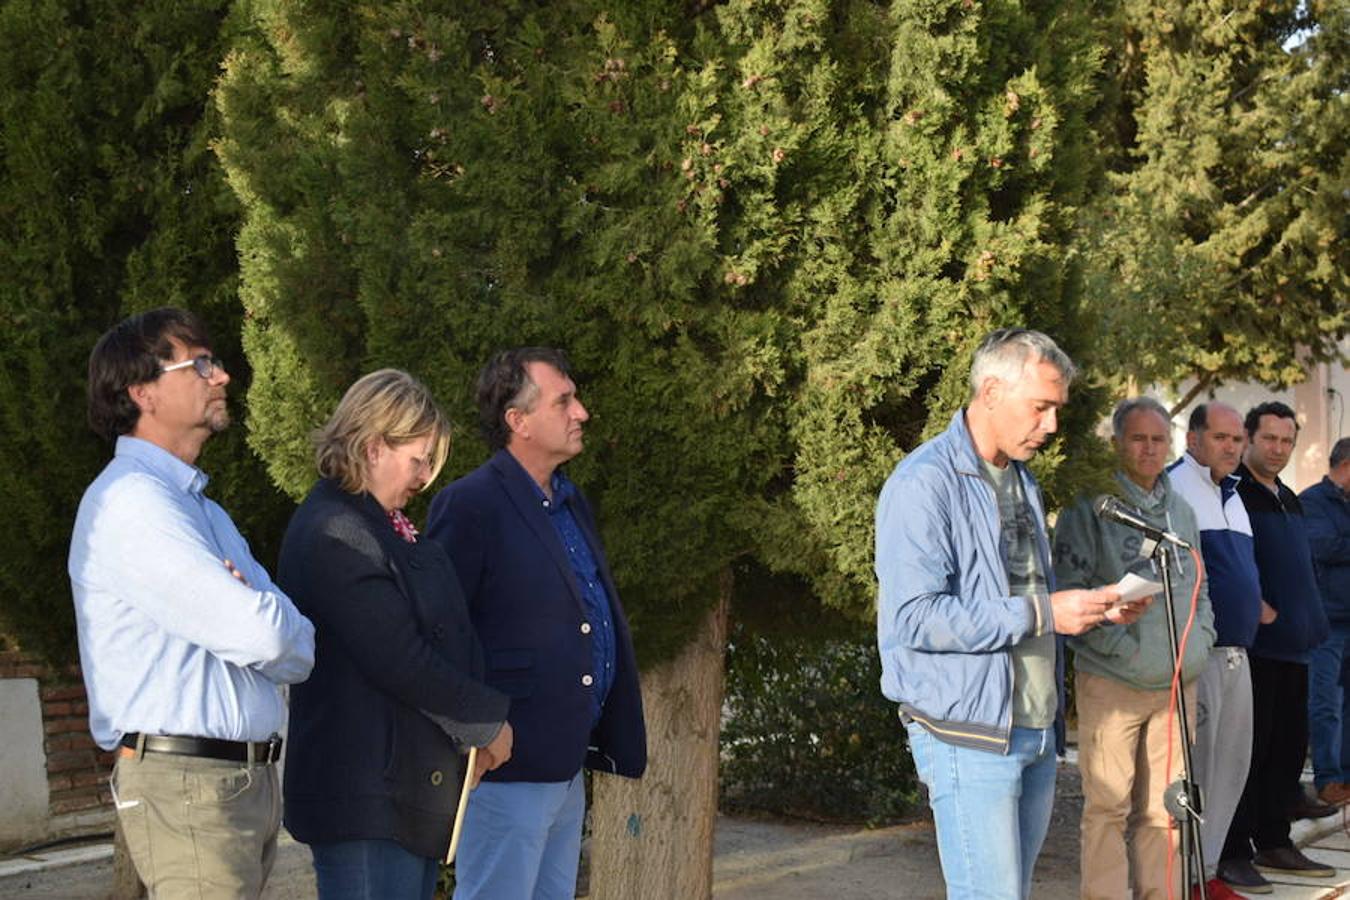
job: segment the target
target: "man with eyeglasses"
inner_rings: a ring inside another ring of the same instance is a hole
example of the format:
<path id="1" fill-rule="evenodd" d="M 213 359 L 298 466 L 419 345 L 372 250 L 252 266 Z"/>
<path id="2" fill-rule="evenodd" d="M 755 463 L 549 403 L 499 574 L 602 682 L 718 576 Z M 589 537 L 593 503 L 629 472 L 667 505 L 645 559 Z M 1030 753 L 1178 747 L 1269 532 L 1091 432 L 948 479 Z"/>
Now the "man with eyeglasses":
<path id="1" fill-rule="evenodd" d="M 120 823 L 137 872 L 153 897 L 258 897 L 274 861 L 281 805 L 277 768 L 286 713 L 282 686 L 307 679 L 314 657 L 314 629 L 272 581 L 226 513 L 203 493 L 208 477 L 194 465 L 206 440 L 230 424 L 225 391 L 230 376 L 212 354 L 203 324 L 189 312 L 165 308 L 133 316 L 102 335 L 89 360 L 88 411 L 91 428 L 115 444 L 115 455 L 85 492 L 74 524 L 69 563 L 92 736 L 102 748 L 118 750 L 111 785 Z"/>

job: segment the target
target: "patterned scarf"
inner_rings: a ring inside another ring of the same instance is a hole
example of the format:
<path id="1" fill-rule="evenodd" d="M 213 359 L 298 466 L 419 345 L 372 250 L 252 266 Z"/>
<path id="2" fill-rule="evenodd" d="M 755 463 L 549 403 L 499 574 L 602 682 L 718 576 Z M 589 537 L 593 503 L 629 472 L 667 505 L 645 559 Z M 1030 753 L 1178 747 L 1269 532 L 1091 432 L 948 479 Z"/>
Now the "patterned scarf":
<path id="1" fill-rule="evenodd" d="M 387 510 L 387 515 L 392 526 L 397 534 L 407 542 L 416 543 L 418 534 L 417 530 L 401 509 Z"/>

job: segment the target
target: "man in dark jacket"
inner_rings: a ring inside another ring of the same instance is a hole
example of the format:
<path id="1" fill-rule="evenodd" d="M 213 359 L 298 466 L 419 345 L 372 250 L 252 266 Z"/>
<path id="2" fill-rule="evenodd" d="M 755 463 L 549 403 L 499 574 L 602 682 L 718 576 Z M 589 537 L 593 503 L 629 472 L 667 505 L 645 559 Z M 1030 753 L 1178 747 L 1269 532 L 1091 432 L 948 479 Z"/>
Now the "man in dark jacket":
<path id="1" fill-rule="evenodd" d="M 1323 606 L 1330 621 L 1330 637 L 1312 652 L 1309 661 L 1309 729 L 1316 787 L 1323 802 L 1340 805 L 1350 801 L 1350 735 L 1345 732 L 1350 726 L 1349 692 L 1345 691 L 1350 642 L 1350 438 L 1341 438 L 1331 450 L 1329 475 L 1300 494 Z"/>
<path id="2" fill-rule="evenodd" d="M 1299 780 L 1308 744 L 1307 688 L 1309 652 L 1327 637 L 1328 625 L 1317 588 L 1300 499 L 1277 477 L 1294 451 L 1298 428 L 1293 410 L 1281 402 L 1267 402 L 1250 409 L 1243 423 L 1249 439 L 1237 489 L 1249 514 L 1263 599 L 1275 610 L 1274 620 L 1261 624 L 1250 652 L 1253 701 L 1252 755 L 1247 781 L 1224 846 L 1223 860 L 1251 860 L 1260 871 L 1330 878 L 1336 870 L 1306 857 L 1291 843 L 1289 817 L 1291 798 L 1301 797 Z"/>
<path id="3" fill-rule="evenodd" d="M 456 870 L 456 900 L 570 900 L 574 895 L 584 809 L 582 766 L 636 778 L 646 767 L 645 726 L 635 658 L 628 627 L 588 502 L 559 467 L 582 451 L 582 426 L 590 416 L 579 399 L 563 353 L 545 348 L 520 348 L 497 353 L 478 378 L 477 397 L 483 432 L 496 453 L 478 469 L 442 490 L 433 502 L 428 519 L 428 535 L 447 549 L 468 599 L 471 618 L 487 652 L 487 683 L 510 696 L 514 745 L 510 762 L 489 773 L 470 798 Z"/>

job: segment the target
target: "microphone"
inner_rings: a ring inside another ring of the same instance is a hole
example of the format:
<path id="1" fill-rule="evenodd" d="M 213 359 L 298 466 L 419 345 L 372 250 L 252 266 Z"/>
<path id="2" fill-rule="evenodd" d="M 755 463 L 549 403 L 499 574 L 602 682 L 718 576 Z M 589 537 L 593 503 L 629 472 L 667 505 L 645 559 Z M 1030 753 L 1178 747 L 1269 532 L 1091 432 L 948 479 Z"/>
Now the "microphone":
<path id="1" fill-rule="evenodd" d="M 1187 550 L 1192 549 L 1192 545 L 1174 534 L 1158 528 L 1148 523 L 1138 512 L 1114 497 L 1108 495 L 1099 497 L 1094 504 L 1094 511 L 1099 518 L 1116 522 L 1141 532 L 1150 540 L 1156 543 L 1165 541 Z"/>

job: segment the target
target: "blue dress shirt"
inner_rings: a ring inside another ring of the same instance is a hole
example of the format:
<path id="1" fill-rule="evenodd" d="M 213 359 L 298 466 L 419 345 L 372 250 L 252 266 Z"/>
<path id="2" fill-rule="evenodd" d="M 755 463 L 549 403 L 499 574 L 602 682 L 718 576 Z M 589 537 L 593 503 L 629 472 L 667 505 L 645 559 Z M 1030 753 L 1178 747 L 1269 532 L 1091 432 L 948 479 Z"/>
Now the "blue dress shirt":
<path id="1" fill-rule="evenodd" d="M 584 601 L 590 630 L 593 665 L 592 708 L 595 723 L 599 721 L 603 705 L 614 680 L 615 638 L 609 599 L 600 574 L 596 558 L 571 509 L 570 500 L 576 495 L 577 487 L 558 470 L 551 477 L 552 500 L 531 480 L 566 553 Z"/>
<path id="2" fill-rule="evenodd" d="M 281 685 L 307 679 L 314 660 L 314 630 L 251 554 L 244 538 L 221 507 L 203 495 L 207 476 L 155 444 L 124 435 L 117 440 L 115 456 L 85 492 L 76 517 L 68 565 L 74 598 L 81 662 L 88 695 L 91 731 L 98 745 L 111 750 L 126 732 L 210 737 L 238 741 L 261 741 L 284 728 L 286 710 Z M 224 565 L 228 558 L 246 581 L 237 580 Z"/>

